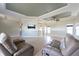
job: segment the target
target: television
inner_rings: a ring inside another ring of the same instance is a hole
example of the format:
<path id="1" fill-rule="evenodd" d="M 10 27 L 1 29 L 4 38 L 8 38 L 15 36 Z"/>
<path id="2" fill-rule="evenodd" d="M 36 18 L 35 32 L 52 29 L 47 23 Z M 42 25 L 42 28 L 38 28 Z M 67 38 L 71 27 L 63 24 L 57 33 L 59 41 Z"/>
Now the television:
<path id="1" fill-rule="evenodd" d="M 28 29 L 35 29 L 36 26 L 34 25 L 28 25 Z"/>

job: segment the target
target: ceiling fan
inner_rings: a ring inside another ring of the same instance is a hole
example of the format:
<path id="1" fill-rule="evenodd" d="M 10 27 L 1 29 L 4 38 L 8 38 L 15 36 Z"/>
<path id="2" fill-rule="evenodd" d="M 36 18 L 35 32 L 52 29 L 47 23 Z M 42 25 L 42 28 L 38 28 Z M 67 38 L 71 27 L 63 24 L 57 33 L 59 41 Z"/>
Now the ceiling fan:
<path id="1" fill-rule="evenodd" d="M 60 18 L 63 18 L 71 16 L 71 12 L 63 12 L 63 13 L 52 16 L 48 18 L 43 18 L 46 20 L 50 21 L 51 20 L 56 21 L 60 21 Z"/>

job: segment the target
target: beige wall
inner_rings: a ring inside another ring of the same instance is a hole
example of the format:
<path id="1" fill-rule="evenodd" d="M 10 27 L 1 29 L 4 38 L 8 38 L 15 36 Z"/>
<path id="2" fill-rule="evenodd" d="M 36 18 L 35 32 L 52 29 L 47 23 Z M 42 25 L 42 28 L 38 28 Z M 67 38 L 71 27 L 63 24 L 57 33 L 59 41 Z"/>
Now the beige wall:
<path id="1" fill-rule="evenodd" d="M 60 21 L 56 21 L 58 22 L 51 20 L 49 21 L 36 18 L 37 17 L 26 18 L 28 19 L 22 19 L 23 25 L 23 30 L 26 30 L 27 29 L 27 25 L 30 24 L 36 24 L 37 25 L 36 28 L 39 29 L 39 27 L 51 27 L 52 28 L 51 33 L 51 35 L 57 35 L 62 34 L 62 35 L 66 33 L 66 25 L 69 24 L 74 24 L 79 23 L 79 19 L 78 21 L 79 18 L 77 17 L 72 16 L 74 17 L 69 17 L 60 19 Z M 14 34 L 18 35 L 19 35 L 19 24 L 18 26 L 17 22 L 19 19 L 12 17 L 8 17 L 7 19 L 3 18 L 5 19 L 0 19 L 0 32 L 6 32 L 12 35 Z M 18 34 L 16 34 L 16 33 L 17 33 Z"/>
<path id="2" fill-rule="evenodd" d="M 44 20 L 40 19 L 39 23 L 38 21 L 39 27 L 43 27 L 46 26 L 47 27 L 51 27 L 52 28 L 51 33 L 51 35 L 59 35 L 64 36 L 66 33 L 66 25 L 69 24 L 75 24 L 79 23 L 79 17 L 77 16 L 69 16 L 71 17 L 61 18 L 60 17 L 60 21 L 55 21 L 51 20 L 47 21 L 49 20 Z"/>
<path id="3" fill-rule="evenodd" d="M 36 25 L 36 29 L 38 27 L 38 24 L 37 24 L 38 22 L 36 17 L 29 17 L 29 18 L 24 18 L 24 19 L 15 18 L 16 17 L 8 16 L 8 15 L 4 15 L 4 17 L 2 17 L 0 16 L 0 34 L 1 32 L 5 32 L 8 33 L 9 35 L 11 35 L 11 36 L 16 36 L 17 35 L 18 37 L 19 33 L 20 33 L 20 26 L 19 26 L 19 21 L 20 23 L 23 23 L 22 30 L 26 31 L 27 30 L 27 26 L 28 24 L 35 24 Z M 21 22 L 20 22 L 21 21 Z"/>
<path id="4" fill-rule="evenodd" d="M 2 4 L 0 6 L 0 13 L 11 16 L 7 18 L 9 18 L 10 19 L 2 18 L 4 19 L 0 18 L 0 32 L 6 32 L 12 35 L 17 34 L 15 35 L 19 35 L 19 27 L 17 23 L 17 21 L 21 19 L 23 23 L 23 30 L 26 30 L 28 28 L 26 27 L 29 23 L 33 23 L 36 24 L 36 28 L 38 29 L 40 27 L 51 27 L 52 29 L 51 35 L 60 35 L 61 33 L 61 36 L 66 33 L 66 26 L 65 28 L 66 24 L 72 24 L 79 23 L 79 16 L 78 18 L 79 14 L 77 17 L 77 15 L 79 11 L 79 7 L 78 9 L 79 5 L 79 4 L 70 4 L 66 7 L 64 7 L 55 11 L 52 11 L 55 13 L 51 13 L 45 16 L 45 17 L 54 15 L 55 14 L 60 12 L 61 11 L 62 12 L 63 10 L 63 12 L 68 10 L 72 12 L 73 16 L 72 14 L 72 17 L 70 17 L 59 19 L 61 20 L 57 22 L 52 20 L 47 21 L 47 20 L 40 19 L 36 17 L 29 17 L 15 12 L 8 10 L 5 9 L 5 7 L 2 7 L 6 5 Z M 77 13 L 76 14 L 76 15 L 73 14 Z M 12 16 L 14 17 L 11 17 Z"/>
<path id="5" fill-rule="evenodd" d="M 37 28 L 36 30 L 39 29 L 39 27 L 51 27 L 53 29 L 51 30 L 51 34 L 50 35 L 60 35 L 61 34 L 61 36 L 64 35 L 66 33 L 66 26 L 67 24 L 76 24 L 79 23 L 79 17 L 78 16 L 72 16 L 73 17 L 61 18 L 60 21 L 53 21 L 53 20 L 49 20 L 48 22 L 47 20 L 40 19 L 36 17 L 30 17 L 25 19 L 21 19 L 23 23 L 23 30 L 26 30 L 27 29 L 27 26 L 28 24 L 36 24 L 36 28 Z M 6 32 L 9 33 L 9 34 L 14 35 L 16 34 L 16 35 L 19 35 L 19 25 L 17 23 L 18 20 L 21 20 L 17 18 L 15 18 L 10 16 L 10 17 L 8 16 L 7 19 L 4 18 L 0 18 L 0 32 Z M 40 33 L 40 32 L 39 32 Z M 39 35 L 40 35 L 40 34 Z"/>
<path id="6" fill-rule="evenodd" d="M 7 18 L 0 18 L 0 33 L 3 32 L 5 32 L 11 35 L 15 35 L 14 34 L 18 35 L 19 33 L 19 27 L 17 23 L 17 19 L 16 18 L 8 17 L 7 15 Z"/>

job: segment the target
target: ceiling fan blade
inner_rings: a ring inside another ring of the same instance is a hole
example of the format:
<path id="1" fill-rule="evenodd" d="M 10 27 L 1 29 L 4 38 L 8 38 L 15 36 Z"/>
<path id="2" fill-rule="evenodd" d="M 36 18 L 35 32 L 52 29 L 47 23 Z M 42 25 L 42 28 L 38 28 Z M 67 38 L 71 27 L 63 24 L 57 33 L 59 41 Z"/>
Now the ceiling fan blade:
<path id="1" fill-rule="evenodd" d="M 51 17 L 54 18 L 52 17 L 58 18 L 62 18 L 71 16 L 71 12 L 66 12 L 62 13 Z"/>

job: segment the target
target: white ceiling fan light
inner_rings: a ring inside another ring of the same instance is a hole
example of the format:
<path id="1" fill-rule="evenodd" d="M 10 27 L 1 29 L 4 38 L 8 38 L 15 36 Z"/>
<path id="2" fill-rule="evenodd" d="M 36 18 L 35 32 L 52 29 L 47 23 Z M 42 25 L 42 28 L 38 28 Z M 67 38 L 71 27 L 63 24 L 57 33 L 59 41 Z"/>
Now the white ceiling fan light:
<path id="1" fill-rule="evenodd" d="M 55 18 L 55 21 L 60 21 L 60 19 L 59 18 Z"/>
<path id="2" fill-rule="evenodd" d="M 55 21 L 59 21 L 59 17 L 58 19 L 55 15 L 55 17 L 50 17 Z"/>
<path id="3" fill-rule="evenodd" d="M 48 18 L 44 18 L 44 20 L 51 21 L 51 20 L 55 21 L 59 21 L 59 18 L 54 17 L 50 17 Z"/>
<path id="4" fill-rule="evenodd" d="M 68 12 L 64 12 L 53 16 L 46 18 L 43 19 L 48 20 L 59 21 L 61 17 L 62 18 L 63 18 L 71 16 L 71 12 L 67 11 Z"/>

